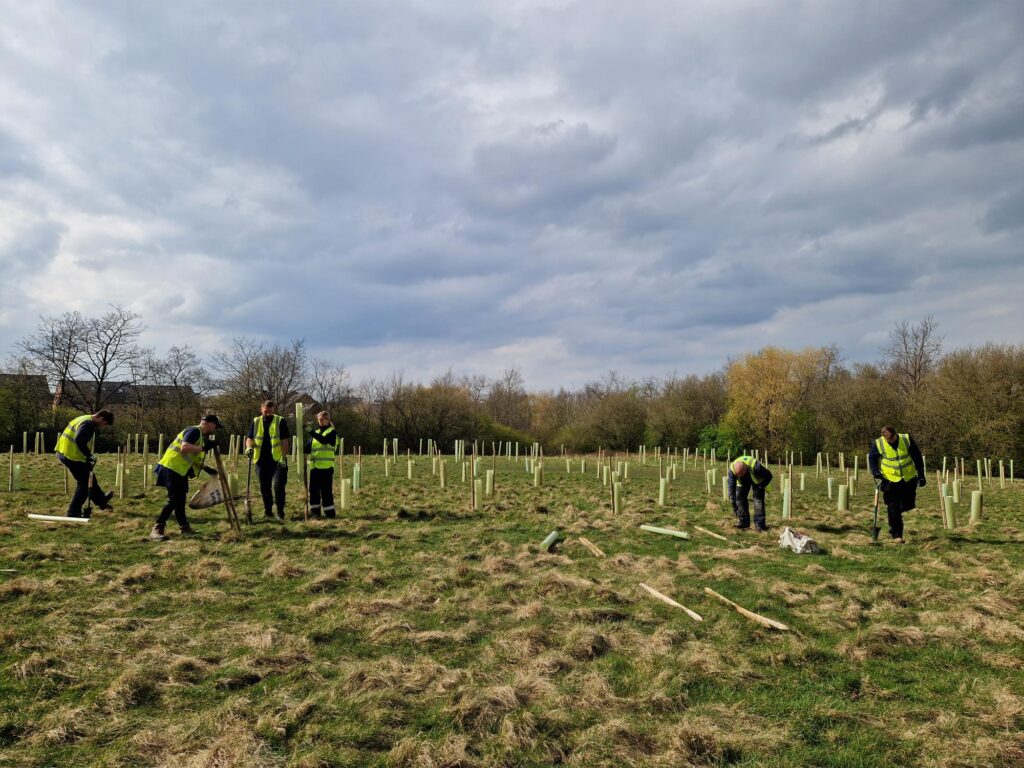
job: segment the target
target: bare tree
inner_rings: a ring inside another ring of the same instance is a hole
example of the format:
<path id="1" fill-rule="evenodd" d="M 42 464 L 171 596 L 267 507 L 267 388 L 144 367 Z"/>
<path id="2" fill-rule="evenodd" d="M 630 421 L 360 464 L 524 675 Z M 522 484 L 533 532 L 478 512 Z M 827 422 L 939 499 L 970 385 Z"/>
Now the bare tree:
<path id="1" fill-rule="evenodd" d="M 79 312 L 68 312 L 60 316 L 41 317 L 37 330 L 16 345 L 18 350 L 31 360 L 56 388 L 57 396 L 57 405 L 64 405 L 69 398 L 68 383 L 72 377 L 86 339 L 87 321 Z"/>
<path id="2" fill-rule="evenodd" d="M 919 393 L 928 377 L 935 371 L 939 360 L 943 338 L 937 334 L 937 325 L 931 316 L 926 316 L 918 325 L 911 325 L 905 321 L 898 322 L 889 335 L 889 342 L 882 350 L 887 369 L 905 396 L 912 397 Z"/>
<path id="3" fill-rule="evenodd" d="M 337 366 L 325 360 L 315 359 L 311 361 L 308 385 L 308 394 L 327 410 L 333 410 L 345 402 L 351 395 L 352 389 L 349 383 L 349 375 L 343 366 Z"/>
<path id="4" fill-rule="evenodd" d="M 495 421 L 518 430 L 526 430 L 530 428 L 531 416 L 530 401 L 521 372 L 515 367 L 504 370 L 502 375 L 491 384 L 486 401 L 488 415 Z"/>
<path id="5" fill-rule="evenodd" d="M 74 363 L 80 379 L 87 379 L 94 388 L 78 394 L 82 397 L 81 405 L 94 412 L 102 408 L 117 391 L 105 388 L 106 383 L 123 378 L 129 383 L 134 383 L 140 365 L 151 352 L 136 343 L 142 332 L 141 316 L 118 305 L 113 305 L 111 311 L 98 318 L 88 319 L 85 329 L 85 340 Z"/>
<path id="6" fill-rule="evenodd" d="M 304 339 L 294 340 L 287 346 L 276 343 L 270 346 L 245 337 L 233 339 L 232 345 L 228 350 L 218 354 L 215 359 L 216 368 L 222 376 L 219 387 L 226 393 L 238 398 L 254 402 L 264 399 L 273 399 L 278 405 L 279 410 L 283 410 L 295 401 L 308 377 L 308 367 Z"/>

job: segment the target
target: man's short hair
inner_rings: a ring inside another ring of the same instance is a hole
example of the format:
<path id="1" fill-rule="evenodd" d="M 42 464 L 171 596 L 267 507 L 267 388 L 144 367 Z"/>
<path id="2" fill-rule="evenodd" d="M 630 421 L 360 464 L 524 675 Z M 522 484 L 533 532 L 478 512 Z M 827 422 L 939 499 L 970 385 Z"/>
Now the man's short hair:
<path id="1" fill-rule="evenodd" d="M 98 411 L 95 415 L 103 419 L 107 426 L 112 426 L 114 421 L 114 415 L 111 411 L 106 409 L 101 409 L 103 410 Z"/>
<path id="2" fill-rule="evenodd" d="M 274 408 L 276 403 L 272 400 L 268 399 L 264 401 L 263 401 L 261 405 L 261 407 L 268 408 Z"/>
<path id="3" fill-rule="evenodd" d="M 895 429 L 891 425 L 883 426 L 881 431 L 891 436 L 893 436 L 897 434 Z"/>

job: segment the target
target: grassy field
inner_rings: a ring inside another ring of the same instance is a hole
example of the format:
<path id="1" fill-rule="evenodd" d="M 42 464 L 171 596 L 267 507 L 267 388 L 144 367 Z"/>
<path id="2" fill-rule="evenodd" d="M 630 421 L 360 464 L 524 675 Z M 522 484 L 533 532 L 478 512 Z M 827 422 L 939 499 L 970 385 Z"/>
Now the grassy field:
<path id="1" fill-rule="evenodd" d="M 0 765 L 20 766 L 959 766 L 1024 766 L 1024 481 L 1004 490 L 986 487 L 986 516 L 978 528 L 947 532 L 940 526 L 932 481 L 918 496 L 924 508 L 907 516 L 908 545 L 869 545 L 871 497 L 864 476 L 850 513 L 839 515 L 811 467 L 805 492 L 794 493 L 794 526 L 816 537 L 825 553 L 799 556 L 779 548 L 781 493 L 769 493 L 769 534 L 734 533 L 718 486 L 709 501 L 701 469 L 679 472 L 665 508 L 657 508 L 657 467 L 632 465 L 622 514 L 613 515 L 591 459 L 587 476 L 548 458 L 544 486 L 536 489 L 521 463 L 497 461 L 497 492 L 475 513 L 449 459 L 449 488 L 440 490 L 425 458 L 417 461 L 415 478 L 385 477 L 380 457 L 363 458 L 363 491 L 337 521 L 256 525 L 233 535 L 220 507 L 190 514 L 198 537 L 184 540 L 171 520 L 167 544 L 144 540 L 164 497 L 159 489 L 142 495 L 140 469 L 132 471 L 129 497 L 84 527 L 27 521 L 28 512 L 62 514 L 67 501 L 53 457 L 21 458 L 23 491 L 0 497 Z M 786 633 L 764 629 L 703 594 L 705 585 L 792 628 Z M 704 615 L 700 624 L 638 589 L 643 581 Z M 641 522 L 684 528 L 694 535 L 690 542 L 641 532 Z M 537 545 L 554 528 L 567 537 L 551 555 Z M 600 559 L 578 542 L 582 534 L 608 554 Z M 694 524 L 724 533 L 728 543 L 697 533 Z M 114 460 L 103 458 L 99 474 L 110 485 Z M 289 506 L 299 511 L 301 488 L 292 484 Z"/>

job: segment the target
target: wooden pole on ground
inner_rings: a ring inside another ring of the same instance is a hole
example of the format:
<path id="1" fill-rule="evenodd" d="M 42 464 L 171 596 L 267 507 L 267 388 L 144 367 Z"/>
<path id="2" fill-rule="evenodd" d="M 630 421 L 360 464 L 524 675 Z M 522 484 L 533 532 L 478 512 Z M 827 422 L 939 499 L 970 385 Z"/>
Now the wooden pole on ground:
<path id="1" fill-rule="evenodd" d="M 703 618 L 698 614 L 690 609 L 644 583 L 640 583 L 639 587 L 643 589 L 649 594 L 664 603 L 671 606 L 682 610 L 695 621 L 702 622 Z"/>
<path id="2" fill-rule="evenodd" d="M 704 591 L 709 595 L 732 607 L 739 613 L 745 617 L 763 626 L 781 631 L 788 631 L 788 626 L 782 623 L 746 609 L 708 587 L 704 587 Z"/>

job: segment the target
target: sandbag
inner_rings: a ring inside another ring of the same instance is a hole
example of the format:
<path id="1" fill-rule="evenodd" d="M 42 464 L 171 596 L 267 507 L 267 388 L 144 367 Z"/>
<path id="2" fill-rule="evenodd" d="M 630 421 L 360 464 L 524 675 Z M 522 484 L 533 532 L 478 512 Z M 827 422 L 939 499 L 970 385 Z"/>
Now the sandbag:
<path id="1" fill-rule="evenodd" d="M 210 476 L 208 480 L 192 495 L 188 505 L 191 509 L 203 509 L 215 506 L 224 502 L 224 498 L 220 483 L 220 476 Z"/>
<path id="2" fill-rule="evenodd" d="M 785 527 L 783 530 L 779 540 L 779 546 L 790 550 L 798 554 L 813 554 L 818 553 L 820 549 L 816 541 L 812 538 L 789 527 Z"/>

